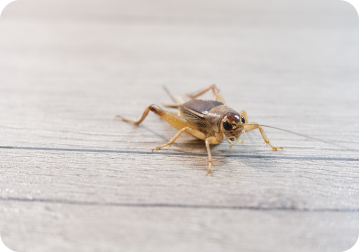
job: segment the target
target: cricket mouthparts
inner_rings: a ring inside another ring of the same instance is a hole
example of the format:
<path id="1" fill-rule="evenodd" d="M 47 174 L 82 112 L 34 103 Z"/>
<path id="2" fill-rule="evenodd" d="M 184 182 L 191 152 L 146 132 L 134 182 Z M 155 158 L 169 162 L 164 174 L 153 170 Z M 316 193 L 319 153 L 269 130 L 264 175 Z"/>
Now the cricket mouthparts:
<path id="1" fill-rule="evenodd" d="M 237 135 L 229 137 L 226 137 L 226 141 L 230 144 L 230 148 L 231 148 L 238 143 L 241 137 L 242 136 L 243 136 L 243 140 L 244 140 L 245 131 L 244 129 Z M 229 142 L 231 141 L 234 143 Z M 243 141 L 241 142 L 243 143 Z"/>
<path id="2" fill-rule="evenodd" d="M 237 144 L 240 138 L 240 135 L 238 136 L 235 137 L 235 136 L 229 138 L 227 137 L 226 139 L 229 144 L 230 144 L 230 148 L 231 148 L 236 144 Z M 233 143 L 229 142 L 229 140 L 233 142 L 235 143 Z"/>

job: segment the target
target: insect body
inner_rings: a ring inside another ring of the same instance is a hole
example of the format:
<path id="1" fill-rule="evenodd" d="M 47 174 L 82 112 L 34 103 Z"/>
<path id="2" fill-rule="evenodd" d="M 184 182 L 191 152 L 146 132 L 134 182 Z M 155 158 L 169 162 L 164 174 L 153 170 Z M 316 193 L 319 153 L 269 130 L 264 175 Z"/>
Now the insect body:
<path id="1" fill-rule="evenodd" d="M 212 158 L 210 148 L 210 144 L 217 144 L 221 142 L 224 137 L 229 144 L 231 149 L 239 140 L 241 135 L 251 130 L 258 128 L 265 142 L 271 146 L 273 150 L 284 149 L 281 147 L 275 147 L 271 145 L 262 128 L 257 124 L 249 124 L 247 115 L 245 111 L 237 112 L 226 105 L 218 89 L 215 85 L 213 85 L 196 94 L 192 95 L 188 95 L 192 100 L 185 103 L 177 104 L 168 104 L 167 107 L 177 107 L 179 111 L 178 116 L 166 111 L 154 104 L 147 107 L 139 121 L 129 120 L 119 116 L 124 122 L 132 122 L 136 125 L 139 125 L 146 117 L 150 111 L 151 111 L 164 119 L 168 123 L 179 131 L 169 142 L 152 150 L 158 150 L 164 147 L 169 146 L 183 133 L 205 141 L 208 154 L 208 160 L 209 164 L 208 169 L 208 174 L 211 173 Z M 204 100 L 194 99 L 212 89 L 214 96 L 214 100 Z"/>

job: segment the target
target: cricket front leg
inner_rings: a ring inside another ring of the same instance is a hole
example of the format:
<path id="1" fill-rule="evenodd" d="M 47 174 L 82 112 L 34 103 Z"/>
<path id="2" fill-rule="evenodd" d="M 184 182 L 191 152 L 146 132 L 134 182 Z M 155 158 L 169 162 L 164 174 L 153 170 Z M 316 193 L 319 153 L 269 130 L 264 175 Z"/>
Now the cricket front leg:
<path id="1" fill-rule="evenodd" d="M 274 150 L 282 149 L 283 151 L 283 147 L 274 147 L 270 142 L 266 136 L 262 127 L 259 126 L 258 128 L 265 142 L 265 143 L 269 144 L 272 148 Z"/>
<path id="2" fill-rule="evenodd" d="M 283 149 L 283 147 L 276 147 L 271 144 L 264 132 L 263 128 L 261 127 L 257 124 L 249 124 L 244 126 L 245 128 L 245 132 L 252 131 L 250 130 L 256 129 L 258 128 L 266 144 L 270 145 L 271 146 L 273 150 Z"/>
<path id="3" fill-rule="evenodd" d="M 220 93 L 220 90 L 215 86 L 217 85 L 211 85 L 211 86 L 197 93 L 193 94 L 187 94 L 188 97 L 192 99 L 194 99 L 202 95 L 210 90 L 214 91 L 213 92 L 214 98 L 215 101 L 222 102 L 224 104 L 225 104 L 224 100 Z"/>
<path id="4" fill-rule="evenodd" d="M 182 133 L 186 133 L 191 136 L 201 139 L 205 139 L 205 135 L 201 132 L 193 129 L 189 127 L 184 127 L 186 128 L 183 128 L 167 143 L 161 146 L 157 147 L 153 149 L 152 150 L 152 151 L 161 149 L 162 148 L 167 146 L 171 146 L 171 145 Z"/>
<path id="5" fill-rule="evenodd" d="M 210 148 L 210 144 L 217 144 L 221 141 L 215 137 L 207 137 L 205 141 L 208 154 L 208 162 L 209 166 L 208 167 L 208 171 L 207 175 L 211 174 L 211 165 L 213 164 L 211 152 Z"/>

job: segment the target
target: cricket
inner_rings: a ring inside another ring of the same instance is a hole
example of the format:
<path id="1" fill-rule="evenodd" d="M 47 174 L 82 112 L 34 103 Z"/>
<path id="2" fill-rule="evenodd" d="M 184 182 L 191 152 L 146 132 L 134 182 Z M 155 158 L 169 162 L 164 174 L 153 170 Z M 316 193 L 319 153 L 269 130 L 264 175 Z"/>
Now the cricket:
<path id="1" fill-rule="evenodd" d="M 178 113 L 169 112 L 154 104 L 148 106 L 139 120 L 132 120 L 124 118 L 119 115 L 115 116 L 126 122 L 130 122 L 137 126 L 144 121 L 150 111 L 159 116 L 173 127 L 180 131 L 167 143 L 153 149 L 155 151 L 171 145 L 183 132 L 192 137 L 204 140 L 208 154 L 208 171 L 207 175 L 211 174 L 213 164 L 210 145 L 221 143 L 225 139 L 229 143 L 231 148 L 239 141 L 241 136 L 247 132 L 253 130 L 258 129 L 262 136 L 265 143 L 269 145 L 273 150 L 283 149 L 283 147 L 276 147 L 271 144 L 264 132 L 262 125 L 255 123 L 249 123 L 247 113 L 243 110 L 239 113 L 228 106 L 226 104 L 216 85 L 211 86 L 195 94 L 186 94 L 191 100 L 185 103 L 182 98 L 175 99 L 173 95 L 166 89 L 166 91 L 176 103 L 169 104 L 165 104 L 165 107 L 178 108 Z M 195 99 L 211 90 L 214 96 L 213 100 L 207 100 Z M 245 139 L 243 137 L 242 144 Z"/>

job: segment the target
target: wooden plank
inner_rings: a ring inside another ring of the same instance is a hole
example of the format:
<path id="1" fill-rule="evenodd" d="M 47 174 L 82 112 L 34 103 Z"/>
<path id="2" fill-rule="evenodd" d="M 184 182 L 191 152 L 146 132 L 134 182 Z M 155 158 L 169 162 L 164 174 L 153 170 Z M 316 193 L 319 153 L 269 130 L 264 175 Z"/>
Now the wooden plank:
<path id="1" fill-rule="evenodd" d="M 132 18 L 116 17 L 110 2 L 104 3 L 104 16 L 95 16 L 95 2 L 85 7 L 78 20 L 73 16 L 65 22 L 58 5 L 45 6 L 44 10 L 15 5 L 0 23 L 0 80 L 0 156 L 0 233 L 9 247 L 17 251 L 184 251 L 280 251 L 344 251 L 354 243 L 359 232 L 358 217 L 359 202 L 358 113 L 358 31 L 351 29 L 320 29 L 319 18 L 312 17 L 314 29 L 304 23 L 295 29 L 266 23 L 266 17 L 257 17 L 258 23 L 244 22 L 232 9 L 239 8 L 234 2 L 226 4 L 210 3 L 205 15 L 199 17 L 195 9 L 181 9 L 177 22 L 168 23 L 167 7 L 159 8 L 163 2 L 157 1 L 153 12 L 148 16 L 131 4 L 125 7 Z M 340 148 L 271 129 L 265 131 L 273 144 L 284 147 L 284 151 L 275 152 L 265 146 L 258 132 L 251 132 L 245 142 L 229 149 L 227 142 L 213 147 L 214 169 L 212 176 L 206 177 L 207 160 L 204 142 L 183 135 L 172 146 L 153 154 L 150 149 L 169 141 L 176 131 L 151 114 L 139 128 L 114 119 L 116 114 L 137 118 L 149 104 L 170 101 L 162 89 L 163 84 L 179 96 L 205 87 L 213 83 L 218 84 L 228 104 L 235 109 L 246 110 L 251 121 L 283 128 L 320 138 L 349 148 Z M 16 7 L 22 15 L 16 17 Z M 280 15 L 279 23 L 287 19 Z M 125 6 L 119 0 L 117 7 Z M 343 19 L 341 25 L 352 19 Z"/>
<path id="2" fill-rule="evenodd" d="M 187 204 L 192 205 L 217 206 L 271 209 L 279 209 L 341 211 L 355 211 L 359 208 L 358 201 L 358 186 L 355 182 L 358 178 L 358 162 L 271 158 L 271 154 L 248 157 L 215 157 L 216 167 L 211 178 L 206 178 L 207 156 L 132 154 L 106 153 L 66 151 L 7 150 L 1 149 L 2 158 L 1 183 L 5 191 L 5 197 L 25 199 L 30 197 L 35 200 L 40 199 L 47 199 L 53 201 L 66 201 L 70 200 L 79 201 L 105 203 Z"/>
<path id="3" fill-rule="evenodd" d="M 277 251 L 281 250 L 290 251 L 343 251 L 349 248 L 357 239 L 358 213 L 278 211 L 266 211 L 215 209 L 140 207 L 123 207 L 109 206 L 57 204 L 8 201 L 2 209 L 0 218 L 8 220 L 2 225 L 4 243 L 16 251 L 123 251 L 200 251 Z"/>

